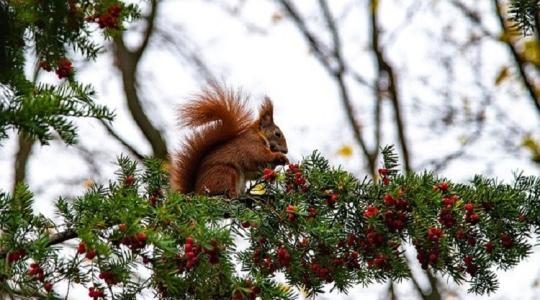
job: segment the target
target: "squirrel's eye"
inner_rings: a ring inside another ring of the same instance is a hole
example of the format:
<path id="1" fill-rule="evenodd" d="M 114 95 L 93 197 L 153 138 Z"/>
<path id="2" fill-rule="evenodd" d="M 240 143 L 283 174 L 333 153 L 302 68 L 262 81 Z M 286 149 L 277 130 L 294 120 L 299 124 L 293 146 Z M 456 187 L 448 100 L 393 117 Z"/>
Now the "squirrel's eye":
<path id="1" fill-rule="evenodd" d="M 276 137 L 281 137 L 281 133 L 278 131 L 276 131 L 275 134 Z"/>

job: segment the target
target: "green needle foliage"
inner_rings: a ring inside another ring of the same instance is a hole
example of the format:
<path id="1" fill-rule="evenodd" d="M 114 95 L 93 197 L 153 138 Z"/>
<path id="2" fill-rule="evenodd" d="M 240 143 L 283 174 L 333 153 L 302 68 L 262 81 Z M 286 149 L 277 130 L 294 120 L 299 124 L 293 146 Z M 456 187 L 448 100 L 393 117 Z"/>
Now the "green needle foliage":
<path id="1" fill-rule="evenodd" d="M 304 159 L 300 165 L 293 164 L 274 174 L 267 172 L 241 199 L 227 200 L 221 198 L 179 194 L 169 190 L 167 176 L 158 160 L 148 160 L 142 169 L 124 156 L 119 159 L 118 178 L 106 186 L 94 185 L 81 197 L 57 200 L 58 219 L 50 220 L 32 212 L 32 193 L 22 186 L 12 196 L 4 194 L 0 197 L 0 268 L 0 291 L 20 295 L 54 298 L 66 297 L 54 288 L 59 281 L 86 287 L 92 297 L 131 299 L 149 291 L 159 298 L 205 299 L 295 299 L 294 286 L 311 296 L 320 293 L 327 283 L 342 293 L 356 285 L 404 279 L 410 276 L 404 253 L 404 244 L 414 244 L 421 265 L 459 283 L 468 282 L 472 293 L 493 293 L 499 286 L 494 271 L 509 269 L 531 253 L 531 236 L 539 231 L 540 203 L 540 179 L 518 175 L 512 185 L 477 176 L 469 184 L 455 184 L 429 173 L 399 174 L 392 148 L 384 148 L 384 165 L 394 168 L 380 168 L 381 179 L 377 181 L 359 180 L 343 170 L 329 166 L 329 162 L 316 152 Z M 277 274 L 284 274 L 287 285 L 279 284 L 275 279 Z M 63 242 L 74 240 L 75 247 L 61 247 Z"/>
<path id="2" fill-rule="evenodd" d="M 45 144 L 53 138 L 52 134 L 54 130 L 68 145 L 76 142 L 75 126 L 71 117 L 92 117 L 111 121 L 114 115 L 106 107 L 97 105 L 92 101 L 93 89 L 89 86 L 76 82 L 71 61 L 67 57 L 77 53 L 88 59 L 94 59 L 102 49 L 93 40 L 92 33 L 104 28 L 106 37 L 119 33 L 125 20 L 130 20 L 138 15 L 136 7 L 117 0 L 50 0 L 46 1 L 24 0 L 0 0 L 0 139 L 6 138 L 9 131 L 14 129 L 40 141 Z M 25 74 L 25 68 L 35 64 L 39 69 L 46 71 L 54 71 L 62 82 L 61 86 L 37 84 Z M 34 63 L 29 57 L 38 61 Z"/>
<path id="3" fill-rule="evenodd" d="M 511 0 L 509 11 L 510 16 L 510 20 L 514 22 L 517 28 L 525 34 L 529 34 L 536 26 L 540 4 L 538 0 Z"/>

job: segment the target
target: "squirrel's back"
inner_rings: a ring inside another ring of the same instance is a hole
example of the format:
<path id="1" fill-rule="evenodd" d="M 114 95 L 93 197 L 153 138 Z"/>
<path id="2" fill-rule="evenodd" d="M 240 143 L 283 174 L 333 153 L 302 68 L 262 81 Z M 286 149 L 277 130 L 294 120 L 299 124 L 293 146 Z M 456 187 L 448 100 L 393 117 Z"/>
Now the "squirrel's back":
<path id="1" fill-rule="evenodd" d="M 171 170 L 171 182 L 172 188 L 183 193 L 193 192 L 196 181 L 196 175 L 201 162 L 207 154 L 222 144 L 235 138 L 247 129 L 252 123 L 250 111 L 246 107 L 246 101 L 240 91 L 228 90 L 215 84 L 205 89 L 201 93 L 196 95 L 179 110 L 179 125 L 195 130 L 186 139 L 182 146 L 182 150 L 178 152 L 172 157 Z"/>

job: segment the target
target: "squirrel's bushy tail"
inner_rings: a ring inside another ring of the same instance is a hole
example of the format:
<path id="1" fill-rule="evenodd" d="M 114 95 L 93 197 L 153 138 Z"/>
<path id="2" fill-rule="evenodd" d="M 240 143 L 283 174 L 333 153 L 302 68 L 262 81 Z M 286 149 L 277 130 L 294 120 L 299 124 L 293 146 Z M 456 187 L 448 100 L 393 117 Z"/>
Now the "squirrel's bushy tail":
<path id="1" fill-rule="evenodd" d="M 190 101 L 179 110 L 179 125 L 195 130 L 186 139 L 181 150 L 172 157 L 171 172 L 171 185 L 173 189 L 185 193 L 193 192 L 197 173 L 202 160 L 210 151 L 224 142 L 233 139 L 249 127 L 252 121 L 250 112 L 246 107 L 246 97 L 241 92 L 224 88 L 216 84 L 212 85 L 193 97 Z"/>

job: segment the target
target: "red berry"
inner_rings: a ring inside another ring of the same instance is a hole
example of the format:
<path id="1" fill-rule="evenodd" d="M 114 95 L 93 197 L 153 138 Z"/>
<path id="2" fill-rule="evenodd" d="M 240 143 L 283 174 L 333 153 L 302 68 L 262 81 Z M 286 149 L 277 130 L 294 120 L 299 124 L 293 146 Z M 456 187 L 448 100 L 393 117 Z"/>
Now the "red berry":
<path id="1" fill-rule="evenodd" d="M 88 250 L 86 254 L 86 258 L 92 260 L 94 257 L 95 259 L 96 254 L 97 253 L 93 250 Z"/>
<path id="2" fill-rule="evenodd" d="M 286 212 L 292 214 L 296 213 L 297 209 L 296 206 L 289 204 L 286 209 Z"/>
<path id="3" fill-rule="evenodd" d="M 125 177 L 124 181 L 124 185 L 127 186 L 131 186 L 134 182 L 135 178 L 133 177 L 135 176 L 129 175 Z"/>
<path id="4" fill-rule="evenodd" d="M 439 256 L 438 252 L 433 251 L 433 252 L 430 253 L 429 258 L 429 262 L 434 265 L 435 264 L 437 263 Z"/>
<path id="5" fill-rule="evenodd" d="M 241 225 L 243 228 L 248 228 L 252 225 L 250 223 L 246 221 L 247 222 L 242 222 Z"/>
<path id="6" fill-rule="evenodd" d="M 53 284 L 49 282 L 45 282 L 47 283 L 44 283 L 44 289 L 48 292 L 50 292 L 52 290 L 53 286 Z"/>
<path id="7" fill-rule="evenodd" d="M 186 239 L 186 242 L 184 243 L 189 244 L 193 244 L 193 238 L 190 236 L 189 235 Z"/>
<path id="8" fill-rule="evenodd" d="M 450 207 L 454 206 L 454 205 L 459 199 L 460 198 L 456 195 L 451 195 L 453 196 L 447 196 L 443 197 L 442 202 L 443 206 Z"/>
<path id="9" fill-rule="evenodd" d="M 449 186 L 447 182 L 442 182 L 437 185 L 437 186 L 439 190 L 443 191 L 447 191 Z"/>
<path id="10" fill-rule="evenodd" d="M 306 182 L 304 178 L 302 177 L 298 178 L 296 178 L 295 181 L 296 185 L 302 186 L 305 185 Z"/>
<path id="11" fill-rule="evenodd" d="M 107 11 L 112 17 L 117 18 L 119 17 L 121 12 L 122 8 L 119 4 L 115 4 L 111 6 L 110 6 Z"/>
<path id="12" fill-rule="evenodd" d="M 127 224 L 123 223 L 121 223 L 120 225 L 119 223 L 118 229 L 119 227 L 119 231 L 124 232 L 127 230 Z"/>
<path id="13" fill-rule="evenodd" d="M 295 173 L 299 171 L 299 165 L 297 164 L 290 164 L 289 163 L 288 168 L 291 172 Z"/>
<path id="14" fill-rule="evenodd" d="M 274 170 L 269 168 L 265 168 L 263 171 L 263 179 L 266 181 L 274 181 L 277 176 L 277 174 Z"/>
<path id="15" fill-rule="evenodd" d="M 40 61 L 39 66 L 41 68 L 48 72 L 52 70 L 52 69 L 49 63 L 45 61 Z"/>
<path id="16" fill-rule="evenodd" d="M 473 213 L 473 214 L 468 215 L 466 216 L 466 220 L 473 225 L 478 223 L 480 220 L 480 218 L 478 214 Z"/>
<path id="17" fill-rule="evenodd" d="M 317 214 L 317 212 L 316 208 L 311 207 L 307 209 L 308 213 L 308 218 L 314 218 Z"/>
<path id="18" fill-rule="evenodd" d="M 109 14 L 103 14 L 105 15 L 100 15 L 98 18 L 98 23 L 100 28 L 116 28 L 117 26 L 117 19 Z"/>
<path id="19" fill-rule="evenodd" d="M 295 215 L 297 214 L 289 213 L 288 216 L 288 220 L 289 222 L 293 222 L 295 221 L 297 216 Z"/>
<path id="20" fill-rule="evenodd" d="M 86 244 L 85 246 L 84 242 L 80 242 L 82 243 L 79 243 L 77 250 L 78 255 L 79 254 L 82 254 L 86 252 Z"/>
<path id="21" fill-rule="evenodd" d="M 376 267 L 381 268 L 385 266 L 386 262 L 386 258 L 382 255 L 378 255 L 378 256 L 374 258 L 373 263 Z"/>
<path id="22" fill-rule="evenodd" d="M 429 240 L 436 242 L 441 238 L 443 233 L 442 229 L 435 227 L 433 227 L 428 229 L 427 236 Z"/>
<path id="23" fill-rule="evenodd" d="M 502 234 L 500 239 L 501 241 L 502 246 L 507 249 L 512 247 L 514 242 L 511 236 L 505 233 L 503 234 Z"/>
<path id="24" fill-rule="evenodd" d="M 15 250 L 9 253 L 7 258 L 9 263 L 12 263 L 17 261 L 21 259 L 25 256 L 26 256 L 26 251 L 22 249 L 20 250 Z"/>
<path id="25" fill-rule="evenodd" d="M 136 239 L 142 243 L 145 243 L 147 239 L 147 237 L 145 233 L 143 232 L 138 232 L 136 235 Z"/>
<path id="26" fill-rule="evenodd" d="M 56 72 L 57 75 L 60 79 L 68 77 L 72 72 L 72 63 L 66 58 L 61 58 L 58 62 Z"/>
<path id="27" fill-rule="evenodd" d="M 149 198 L 150 205 L 155 207 L 157 203 L 158 199 L 158 197 L 154 195 L 151 195 Z"/>
<path id="28" fill-rule="evenodd" d="M 371 205 L 370 204 L 364 212 L 364 217 L 369 218 L 371 218 L 377 215 L 379 211 L 375 206 Z"/>
<path id="29" fill-rule="evenodd" d="M 378 171 L 379 175 L 383 176 L 387 176 L 389 173 L 388 169 L 384 168 L 379 168 Z"/>
<path id="30" fill-rule="evenodd" d="M 290 261 L 290 255 L 286 248 L 282 246 L 279 249 L 278 247 L 277 253 L 278 259 L 281 265 L 286 267 L 287 266 L 289 265 Z"/>
<path id="31" fill-rule="evenodd" d="M 390 179 L 388 177 L 384 177 L 383 180 L 383 184 L 385 185 L 389 185 L 390 183 Z"/>
<path id="32" fill-rule="evenodd" d="M 464 206 L 464 208 L 467 212 L 472 213 L 474 209 L 474 205 L 471 203 L 466 203 Z"/>
<path id="33" fill-rule="evenodd" d="M 391 194 L 385 194 L 383 200 L 384 198 L 384 201 L 385 205 L 390 206 L 394 205 L 395 204 L 395 200 L 392 196 Z"/>
<path id="34" fill-rule="evenodd" d="M 485 245 L 486 252 L 491 253 L 493 252 L 494 248 L 494 244 L 490 241 L 488 241 Z"/>
<path id="35" fill-rule="evenodd" d="M 327 200 L 327 204 L 331 206 L 337 202 L 338 196 L 337 194 L 333 193 L 332 193 L 328 196 Z"/>

